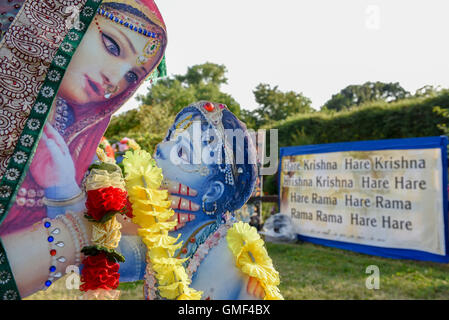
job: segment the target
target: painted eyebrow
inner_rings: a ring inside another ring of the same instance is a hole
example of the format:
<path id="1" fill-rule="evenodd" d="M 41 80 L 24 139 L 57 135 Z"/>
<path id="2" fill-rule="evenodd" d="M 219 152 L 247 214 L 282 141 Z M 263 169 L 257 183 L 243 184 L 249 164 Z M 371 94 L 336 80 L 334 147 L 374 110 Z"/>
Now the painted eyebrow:
<path id="1" fill-rule="evenodd" d="M 179 128 L 183 129 L 182 128 L 186 122 L 192 120 L 192 115 L 188 115 L 188 116 L 179 122 L 175 127 L 177 129 L 181 129 Z"/>
<path id="2" fill-rule="evenodd" d="M 135 48 L 131 41 L 129 39 L 122 31 L 117 28 L 114 27 L 127 41 L 130 47 L 134 54 L 136 54 L 137 53 Z M 148 72 L 145 67 L 142 66 L 141 69 L 143 69 L 144 73 L 144 75 L 148 74 Z"/>
<path id="3" fill-rule="evenodd" d="M 127 41 L 129 45 L 129 46 L 134 54 L 136 54 L 137 53 L 135 48 L 134 46 L 127 36 L 119 29 L 114 26 L 114 29 L 118 31 Z"/>

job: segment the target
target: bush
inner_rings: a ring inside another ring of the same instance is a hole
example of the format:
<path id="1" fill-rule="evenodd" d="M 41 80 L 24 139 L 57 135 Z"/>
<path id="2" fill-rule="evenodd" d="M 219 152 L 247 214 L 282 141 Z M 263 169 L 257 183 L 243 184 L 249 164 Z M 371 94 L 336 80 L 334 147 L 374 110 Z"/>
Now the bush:
<path id="1" fill-rule="evenodd" d="M 322 112 L 298 115 L 276 123 L 264 129 L 279 129 L 279 147 L 359 141 L 436 136 L 447 134 L 449 130 L 449 91 L 444 91 L 435 97 L 406 99 L 391 103 L 381 102 L 369 103 L 346 111 L 336 112 Z M 264 192 L 271 194 L 277 194 L 277 175 L 264 177 Z"/>
<path id="2" fill-rule="evenodd" d="M 449 109 L 449 92 L 444 92 L 436 97 L 407 99 L 391 103 L 381 102 L 366 104 L 350 110 L 334 113 L 322 112 L 298 115 L 276 123 L 265 129 L 279 129 L 279 143 L 280 147 L 288 146 L 371 140 L 419 137 L 438 136 L 445 133 L 442 127 L 449 124 L 449 119 L 442 110 Z"/>

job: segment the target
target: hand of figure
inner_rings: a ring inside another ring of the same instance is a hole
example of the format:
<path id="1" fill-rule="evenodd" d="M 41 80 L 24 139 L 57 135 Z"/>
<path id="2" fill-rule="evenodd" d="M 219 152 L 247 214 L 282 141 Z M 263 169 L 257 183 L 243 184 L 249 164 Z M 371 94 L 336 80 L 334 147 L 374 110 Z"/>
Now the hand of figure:
<path id="1" fill-rule="evenodd" d="M 123 214 L 117 214 L 116 217 L 117 221 L 122 225 L 121 231 L 122 235 L 138 235 L 138 232 L 139 226 L 131 221 L 133 220 L 127 216 Z"/>
<path id="2" fill-rule="evenodd" d="M 171 181 L 165 181 L 165 189 L 167 189 L 170 194 L 169 199 L 171 202 L 171 208 L 175 210 L 180 210 L 190 212 L 195 212 L 201 209 L 201 206 L 191 201 L 186 199 L 182 196 L 197 196 L 197 191 L 177 182 Z M 174 230 L 178 230 L 183 227 L 189 222 L 195 220 L 195 215 L 188 213 L 180 213 L 176 212 L 174 219 L 177 219 L 178 223 Z"/>
<path id="3" fill-rule="evenodd" d="M 257 279 L 253 277 L 250 277 L 247 286 L 247 293 L 259 299 L 263 299 L 265 297 L 265 293 L 263 287 L 262 287 Z"/>
<path id="4" fill-rule="evenodd" d="M 169 199 L 171 202 L 171 208 L 175 210 L 191 211 L 192 212 L 198 211 L 201 207 L 199 205 L 179 196 L 197 196 L 197 191 L 179 183 L 170 181 L 165 183 L 161 188 L 169 191 Z M 132 223 L 131 219 L 123 215 L 117 215 L 117 220 L 123 225 L 121 230 L 122 234 L 131 235 L 136 235 L 139 227 Z M 176 212 L 172 219 L 178 221 L 178 225 L 174 229 L 174 231 L 178 230 L 183 227 L 189 222 L 195 220 L 195 214 L 180 213 Z"/>
<path id="5" fill-rule="evenodd" d="M 37 150 L 30 167 L 31 172 L 34 179 L 42 188 L 47 188 L 53 186 L 63 186 L 76 184 L 75 177 L 75 167 L 69 150 L 64 140 L 58 132 L 48 123 L 45 126 L 42 137 L 39 142 Z"/>

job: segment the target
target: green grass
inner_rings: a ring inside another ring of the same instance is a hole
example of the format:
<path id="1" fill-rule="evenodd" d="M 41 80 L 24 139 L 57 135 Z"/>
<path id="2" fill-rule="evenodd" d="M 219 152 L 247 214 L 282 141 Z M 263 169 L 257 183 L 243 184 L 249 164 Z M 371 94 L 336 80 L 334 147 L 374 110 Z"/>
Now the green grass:
<path id="1" fill-rule="evenodd" d="M 449 265 L 403 260 L 394 260 L 365 255 L 343 250 L 314 245 L 309 243 L 289 244 L 279 244 L 267 243 L 267 248 L 274 263 L 281 276 L 281 282 L 280 289 L 285 299 L 295 300 L 300 299 L 412 299 L 449 299 Z M 364 272 L 369 265 L 377 265 L 380 270 L 380 290 L 368 290 L 365 285 L 366 279 L 369 275 Z"/>
<path id="2" fill-rule="evenodd" d="M 449 265 L 405 260 L 394 260 L 359 254 L 353 252 L 315 245 L 309 243 L 287 244 L 279 244 L 267 243 L 267 247 L 271 257 L 281 277 L 280 289 L 285 299 L 293 300 L 324 299 L 449 299 Z M 75 299 L 80 295 L 80 291 L 68 291 L 65 287 L 65 279 L 61 280 L 55 283 L 53 288 L 45 292 L 40 292 L 28 298 L 33 300 L 66 299 Z M 119 288 L 121 292 L 121 299 L 143 300 L 143 281 L 132 283 L 122 283 Z M 370 276 L 364 272 L 369 265 L 377 265 L 380 270 L 380 290 L 368 290 L 365 285 L 366 278 Z"/>

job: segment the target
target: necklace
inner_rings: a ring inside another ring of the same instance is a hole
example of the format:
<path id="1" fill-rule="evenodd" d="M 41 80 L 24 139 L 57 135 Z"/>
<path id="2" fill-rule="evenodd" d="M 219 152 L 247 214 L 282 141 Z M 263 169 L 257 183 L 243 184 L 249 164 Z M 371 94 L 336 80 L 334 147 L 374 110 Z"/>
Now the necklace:
<path id="1" fill-rule="evenodd" d="M 191 257 L 188 261 L 190 262 L 186 268 L 186 271 L 190 278 L 194 275 L 201 263 L 207 255 L 211 249 L 218 245 L 221 239 L 226 236 L 228 231 L 232 227 L 233 222 L 228 221 L 226 224 L 222 224 L 217 230 L 209 235 L 202 244 L 199 245 L 195 253 Z"/>
<path id="2" fill-rule="evenodd" d="M 183 255 L 185 259 L 185 257 L 189 257 L 194 254 L 200 244 L 203 242 L 202 239 L 206 239 L 212 233 L 215 226 L 216 221 L 211 221 L 201 226 L 192 233 L 188 239 L 183 245 L 176 256 L 176 258 L 184 258 L 180 256 Z M 200 235 L 198 238 L 198 233 Z"/>

